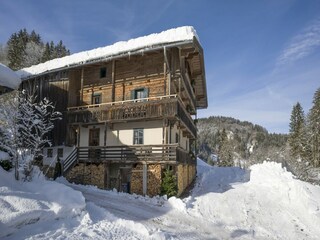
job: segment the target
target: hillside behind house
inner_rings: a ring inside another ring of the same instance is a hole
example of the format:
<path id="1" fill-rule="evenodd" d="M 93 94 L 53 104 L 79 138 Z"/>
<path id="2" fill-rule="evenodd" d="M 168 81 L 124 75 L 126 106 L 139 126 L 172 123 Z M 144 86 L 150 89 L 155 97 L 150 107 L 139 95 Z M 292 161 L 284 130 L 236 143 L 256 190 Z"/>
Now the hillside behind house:
<path id="1" fill-rule="evenodd" d="M 198 119 L 197 125 L 198 129 L 198 138 L 197 142 L 198 156 L 211 165 L 216 165 L 229 166 L 239 166 L 246 168 L 254 164 L 266 161 L 272 161 L 279 162 L 300 179 L 314 183 L 320 184 L 320 172 L 319 168 L 314 167 L 303 160 L 295 158 L 290 155 L 290 148 L 288 140 L 289 136 L 285 134 L 270 133 L 262 126 L 245 121 L 241 121 L 230 117 L 216 116 Z M 222 164 L 226 162 L 230 164 Z"/>
<path id="2" fill-rule="evenodd" d="M 262 162 L 267 159 L 272 160 L 280 160 L 288 158 L 287 145 L 287 141 L 288 135 L 284 134 L 269 133 L 265 128 L 259 125 L 251 123 L 247 121 L 241 121 L 230 117 L 216 116 L 210 116 L 212 117 L 199 119 L 197 124 L 198 130 L 198 140 L 199 156 L 211 164 L 215 164 L 215 158 L 222 154 L 221 149 L 223 144 L 230 144 L 232 151 L 232 156 L 233 160 L 246 160 L 249 165 L 256 163 Z M 223 133 L 224 131 L 227 137 L 227 141 L 223 142 Z"/>

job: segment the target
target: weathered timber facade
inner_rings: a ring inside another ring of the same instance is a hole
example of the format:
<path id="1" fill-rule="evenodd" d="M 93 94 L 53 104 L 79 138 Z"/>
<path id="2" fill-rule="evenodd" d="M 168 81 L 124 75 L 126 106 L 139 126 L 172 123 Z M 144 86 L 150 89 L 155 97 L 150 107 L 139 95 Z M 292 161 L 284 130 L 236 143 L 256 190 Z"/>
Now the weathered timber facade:
<path id="1" fill-rule="evenodd" d="M 47 97 L 56 104 L 57 110 L 63 112 L 63 121 L 57 122 L 51 137 L 56 147 L 46 149 L 45 155 L 47 160 L 53 159 L 58 156 L 63 160 L 65 175 L 70 181 L 87 184 L 93 184 L 105 189 L 116 189 L 127 192 L 152 195 L 160 194 L 160 189 L 163 170 L 168 167 L 174 170 L 178 180 L 179 196 L 194 178 L 196 173 L 196 163 L 194 155 L 193 144 L 197 136 L 197 130 L 195 122 L 197 109 L 207 108 L 207 97 L 203 56 L 203 51 L 196 37 L 187 40 L 165 43 L 150 47 L 92 60 L 37 74 L 30 75 L 22 82 L 22 88 L 36 92 L 39 98 Z M 67 145 L 70 149 L 61 154 Z"/>

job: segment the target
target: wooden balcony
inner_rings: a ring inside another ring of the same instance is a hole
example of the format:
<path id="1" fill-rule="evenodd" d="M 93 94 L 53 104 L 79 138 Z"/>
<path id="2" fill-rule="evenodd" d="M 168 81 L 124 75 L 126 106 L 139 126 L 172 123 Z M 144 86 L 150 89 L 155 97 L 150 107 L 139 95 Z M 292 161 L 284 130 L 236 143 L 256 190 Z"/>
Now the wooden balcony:
<path id="1" fill-rule="evenodd" d="M 143 162 L 160 163 L 195 163 L 195 159 L 192 159 L 189 153 L 188 153 L 176 144 L 170 144 L 168 145 L 142 145 L 120 146 L 108 146 L 86 147 L 78 147 L 77 160 L 79 162 L 89 162 L 93 163 L 106 162 L 112 162 L 135 163 Z"/>
<path id="2" fill-rule="evenodd" d="M 181 120 L 183 125 L 195 139 L 197 130 L 193 120 L 180 99 L 177 95 L 166 96 L 132 100 L 108 103 L 99 104 L 75 107 L 68 108 L 68 120 L 69 124 L 91 124 L 103 122 L 112 123 L 128 121 L 149 120 L 162 119 L 164 118 Z"/>

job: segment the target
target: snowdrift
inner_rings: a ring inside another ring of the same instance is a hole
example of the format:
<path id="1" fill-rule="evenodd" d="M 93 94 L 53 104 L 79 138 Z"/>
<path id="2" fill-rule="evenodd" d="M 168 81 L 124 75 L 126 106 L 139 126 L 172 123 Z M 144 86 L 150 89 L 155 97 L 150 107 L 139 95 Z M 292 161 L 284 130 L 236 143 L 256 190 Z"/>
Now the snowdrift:
<path id="1" fill-rule="evenodd" d="M 33 182 L 26 182 L 16 181 L 12 173 L 7 172 L 0 167 L 0 238 L 11 234 L 17 229 L 29 224 L 40 222 L 44 222 L 50 220 L 76 216 L 80 214 L 85 207 L 85 200 L 81 193 L 76 191 L 71 188 L 64 185 L 49 181 L 46 181 L 40 174 L 40 177 L 36 176 Z"/>
<path id="2" fill-rule="evenodd" d="M 188 212 L 200 217 L 205 218 L 218 225 L 224 226 L 232 232 L 231 237 L 236 237 L 266 239 L 319 239 L 320 235 L 320 187 L 295 179 L 293 175 L 280 166 L 281 164 L 273 162 L 266 162 L 252 166 L 248 172 L 239 168 L 219 168 L 207 166 L 200 160 L 198 160 L 198 166 L 201 173 L 197 182 L 197 185 L 192 194 L 193 203 Z"/>
<path id="3" fill-rule="evenodd" d="M 319 239 L 320 233 L 320 187 L 298 180 L 277 163 L 267 162 L 253 166 L 247 170 L 234 167 L 228 168 L 219 168 L 210 166 L 198 159 L 198 176 L 193 190 L 188 198 L 180 199 L 173 197 L 167 200 L 161 197 L 151 198 L 140 196 L 101 190 L 91 186 L 85 186 L 70 184 L 61 179 L 61 183 L 46 181 L 41 178 L 29 183 L 14 181 L 12 174 L 0 169 L 0 239 L 159 239 L 286 239 L 290 240 L 299 239 Z"/>

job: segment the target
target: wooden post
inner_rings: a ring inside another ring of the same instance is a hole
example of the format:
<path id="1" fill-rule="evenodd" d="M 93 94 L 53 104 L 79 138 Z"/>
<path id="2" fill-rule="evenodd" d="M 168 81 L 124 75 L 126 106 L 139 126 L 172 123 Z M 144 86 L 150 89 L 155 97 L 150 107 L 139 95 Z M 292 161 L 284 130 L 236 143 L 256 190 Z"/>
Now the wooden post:
<path id="1" fill-rule="evenodd" d="M 115 100 L 115 60 L 113 60 L 112 63 L 112 102 L 116 101 Z"/>
<path id="2" fill-rule="evenodd" d="M 80 147 L 80 125 L 78 125 L 77 132 L 77 146 Z"/>
<path id="3" fill-rule="evenodd" d="M 108 163 L 106 163 L 106 188 L 109 189 L 110 187 L 110 164 Z"/>
<path id="4" fill-rule="evenodd" d="M 108 145 L 107 144 L 107 122 L 105 122 L 104 127 L 105 127 L 104 132 L 104 146 Z"/>
<path id="5" fill-rule="evenodd" d="M 84 78 L 84 69 L 82 66 L 81 73 L 81 88 L 80 101 L 80 105 L 84 104 L 83 103 L 83 92 Z"/>
<path id="6" fill-rule="evenodd" d="M 167 87 L 166 81 L 167 81 L 166 77 L 167 79 L 167 69 L 166 62 L 164 62 L 164 94 L 162 95 L 166 96 L 167 91 L 166 87 Z"/>
<path id="7" fill-rule="evenodd" d="M 147 169 L 148 167 L 146 163 L 143 163 L 143 195 L 147 195 Z"/>

